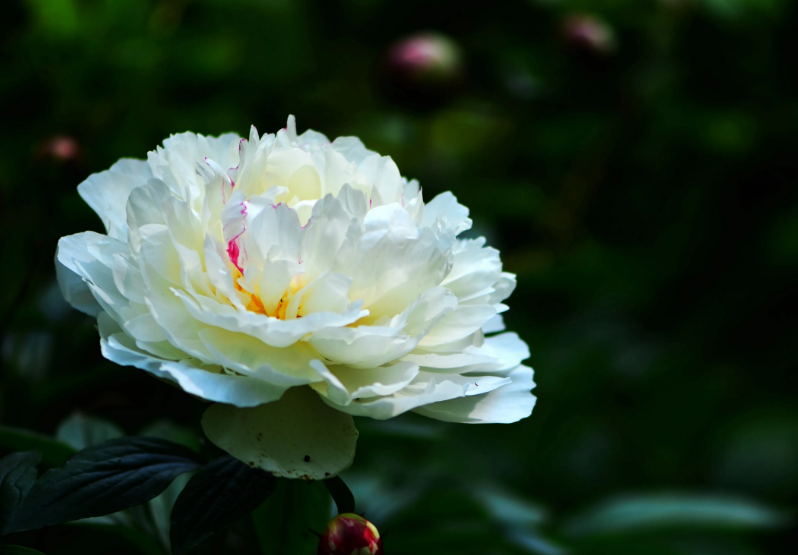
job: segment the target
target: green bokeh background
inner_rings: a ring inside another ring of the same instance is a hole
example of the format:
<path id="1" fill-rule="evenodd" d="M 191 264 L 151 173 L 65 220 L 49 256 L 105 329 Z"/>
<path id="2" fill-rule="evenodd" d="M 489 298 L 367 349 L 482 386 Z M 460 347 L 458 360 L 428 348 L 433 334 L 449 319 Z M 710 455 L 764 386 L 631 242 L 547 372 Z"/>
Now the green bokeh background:
<path id="1" fill-rule="evenodd" d="M 66 306 L 58 294 L 52 261 L 58 237 L 90 229 L 101 231 L 100 221 L 76 194 L 76 184 L 122 157 L 143 157 L 169 134 L 188 130 L 205 134 L 278 130 L 293 113 L 300 131 L 310 127 L 334 137 L 357 134 L 369 148 L 394 157 L 403 175 L 420 179 L 426 198 L 450 189 L 471 211 L 475 235 L 485 235 L 519 279 L 505 321 L 529 343 L 539 399 L 531 418 L 515 425 L 473 426 L 446 424 L 410 416 L 383 423 L 357 421 L 362 433 L 356 463 L 344 476 L 384 536 L 388 553 L 742 555 L 790 553 L 798 541 L 793 519 L 798 497 L 798 372 L 796 280 L 798 276 L 798 5 L 787 0 L 518 0 L 489 3 L 439 3 L 405 0 L 13 0 L 4 3 L 0 25 L 0 190 L 2 361 L 0 423 L 53 435 L 59 423 L 76 410 L 112 421 L 130 435 L 163 417 L 197 435 L 203 404 L 143 374 L 102 360 L 93 321 Z M 448 35 L 462 51 L 465 78 L 447 94 L 400 90 L 403 80 L 384 64 L 387 50 L 398 40 L 425 29 Z M 69 526 L 21 536 L 18 540 L 51 553 L 149 553 L 117 527 Z M 600 17 L 614 31 L 614 46 L 604 53 L 579 51 L 563 32 L 563 19 L 581 11 Z M 197 553 L 258 553 L 253 520 L 199 548 Z M 66 162 L 47 152 L 48 139 L 68 135 L 80 146 L 80 155 Z"/>

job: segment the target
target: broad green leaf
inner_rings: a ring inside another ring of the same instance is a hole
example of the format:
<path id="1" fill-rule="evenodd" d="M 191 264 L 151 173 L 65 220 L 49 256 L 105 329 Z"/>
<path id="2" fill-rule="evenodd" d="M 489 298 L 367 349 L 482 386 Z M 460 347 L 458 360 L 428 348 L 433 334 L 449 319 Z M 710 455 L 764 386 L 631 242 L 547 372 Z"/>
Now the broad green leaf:
<path id="1" fill-rule="evenodd" d="M 0 460 L 0 531 L 2 531 L 10 517 L 29 492 L 37 480 L 37 472 L 36 465 L 41 461 L 41 455 L 36 451 L 14 453 Z"/>
<path id="2" fill-rule="evenodd" d="M 254 511 L 252 515 L 262 554 L 295 554 L 314 553 L 318 544 L 318 538 L 314 533 L 322 533 L 326 527 L 331 511 L 331 499 L 324 485 L 319 482 L 308 482 L 296 480 L 280 479 L 274 492 L 263 504 Z"/>
<path id="3" fill-rule="evenodd" d="M 107 420 L 80 413 L 75 413 L 59 424 L 56 434 L 56 439 L 78 450 L 98 444 L 108 440 L 124 436 L 123 430 L 115 424 Z"/>
<path id="4" fill-rule="evenodd" d="M 20 546 L 6 545 L 0 545 L 0 555 L 45 555 L 41 552 L 30 548 Z"/>
<path id="5" fill-rule="evenodd" d="M 110 514 L 148 501 L 163 491 L 177 475 L 199 468 L 197 454 L 182 446 L 155 438 L 128 437 L 111 440 L 80 451 L 62 467 L 48 471 L 39 479 L 23 502 L 6 525 L 5 532 L 29 530 L 79 519 Z"/>
<path id="6" fill-rule="evenodd" d="M 323 481 L 334 501 L 338 513 L 355 513 L 355 498 L 351 491 L 339 476 L 337 476 Z"/>
<path id="7" fill-rule="evenodd" d="M 206 539 L 218 529 L 232 523 L 253 511 L 271 494 L 275 487 L 276 477 L 260 469 L 252 468 L 230 455 L 225 455 L 212 461 L 192 477 L 177 500 L 172 511 L 170 532 L 172 552 L 178 555 Z"/>
<path id="8" fill-rule="evenodd" d="M 780 512 L 754 501 L 738 497 L 686 494 L 671 494 L 630 496 L 608 500 L 571 519 L 566 525 L 565 531 L 573 537 L 581 537 L 604 534 L 631 532 L 677 527 L 737 529 L 752 529 L 778 526 L 784 524 L 786 518 Z"/>
<path id="9" fill-rule="evenodd" d="M 37 450 L 42 454 L 42 464 L 49 466 L 59 466 L 65 463 L 67 459 L 76 452 L 74 448 L 50 437 L 27 430 L 12 427 L 0 426 L 0 447 L 15 452 Z"/>

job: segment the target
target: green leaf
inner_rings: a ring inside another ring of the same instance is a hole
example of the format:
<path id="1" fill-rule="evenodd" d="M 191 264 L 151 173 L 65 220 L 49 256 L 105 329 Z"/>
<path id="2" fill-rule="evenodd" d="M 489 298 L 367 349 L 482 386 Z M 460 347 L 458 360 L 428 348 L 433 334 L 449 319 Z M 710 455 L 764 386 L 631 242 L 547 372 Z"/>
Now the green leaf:
<path id="1" fill-rule="evenodd" d="M 36 451 L 27 452 L 11 454 L 0 460 L 0 531 L 4 528 L 6 523 L 17 508 L 27 495 L 37 480 L 37 472 L 36 465 L 41 461 L 41 454 Z"/>
<path id="2" fill-rule="evenodd" d="M 779 512 L 754 501 L 738 497 L 689 494 L 663 494 L 661 495 L 631 496 L 608 500 L 571 519 L 566 526 L 566 532 L 573 537 L 581 537 L 606 534 L 645 531 L 656 529 L 679 527 L 699 528 L 746 529 L 780 526 L 785 523 L 785 516 Z"/>
<path id="3" fill-rule="evenodd" d="M 48 471 L 40 478 L 6 525 L 5 532 L 29 530 L 79 519 L 110 514 L 148 501 L 163 491 L 177 475 L 199 468 L 197 454 L 182 446 L 155 438 L 127 437 L 111 440 L 80 451 L 62 467 Z"/>
<path id="4" fill-rule="evenodd" d="M 217 529 L 232 523 L 253 511 L 271 494 L 275 487 L 276 478 L 263 470 L 252 468 L 230 455 L 225 455 L 212 461 L 192 477 L 175 503 L 171 517 L 171 544 L 173 553 L 180 554 L 209 537 Z"/>
<path id="5" fill-rule="evenodd" d="M 0 426 L 0 447 L 14 452 L 37 450 L 42 454 L 42 463 L 47 466 L 59 466 L 65 463 L 77 450 L 50 437 L 27 430 L 12 427 Z"/>
<path id="6" fill-rule="evenodd" d="M 339 476 L 337 476 L 323 481 L 334 501 L 339 514 L 346 513 L 355 513 L 355 498 L 351 491 Z"/>
<path id="7" fill-rule="evenodd" d="M 45 555 L 41 552 L 30 548 L 20 546 L 6 545 L 0 545 L 0 555 Z"/>
<path id="8" fill-rule="evenodd" d="M 124 436 L 122 429 L 112 422 L 99 418 L 78 413 L 74 413 L 59 425 L 56 434 L 56 439 L 78 450 L 101 443 L 108 440 Z"/>
<path id="9" fill-rule="evenodd" d="M 253 519 L 261 550 L 263 554 L 280 553 L 302 554 L 315 552 L 319 539 L 314 533 L 322 533 L 326 527 L 331 511 L 331 499 L 324 485 L 319 482 L 308 482 L 296 480 L 279 479 L 275 490 L 267 500 L 253 512 Z"/>

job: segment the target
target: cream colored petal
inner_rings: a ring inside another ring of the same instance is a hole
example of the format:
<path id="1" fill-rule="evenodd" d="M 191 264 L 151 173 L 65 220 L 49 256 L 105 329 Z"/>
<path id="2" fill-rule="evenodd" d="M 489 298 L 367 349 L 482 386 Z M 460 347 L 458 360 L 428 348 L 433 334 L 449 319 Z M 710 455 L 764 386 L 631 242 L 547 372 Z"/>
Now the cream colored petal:
<path id="1" fill-rule="evenodd" d="M 245 409 L 223 404 L 216 404 L 207 409 L 202 418 L 202 426 L 205 433 L 214 444 L 250 466 L 263 469 L 277 476 L 310 480 L 322 479 L 334 476 L 349 467 L 353 461 L 358 434 L 351 416 L 337 411 L 323 403 L 317 394 L 307 386 L 289 389 L 279 401 Z"/>

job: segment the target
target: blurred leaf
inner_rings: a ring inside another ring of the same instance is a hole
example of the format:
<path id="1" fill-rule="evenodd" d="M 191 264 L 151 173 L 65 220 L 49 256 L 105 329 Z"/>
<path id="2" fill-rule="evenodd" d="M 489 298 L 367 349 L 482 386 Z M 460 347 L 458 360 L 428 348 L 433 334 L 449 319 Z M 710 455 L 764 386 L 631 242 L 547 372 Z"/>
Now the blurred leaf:
<path id="1" fill-rule="evenodd" d="M 256 532 L 262 553 L 267 554 L 271 553 L 302 554 L 315 552 L 319 539 L 313 532 L 322 533 L 331 515 L 331 498 L 323 484 L 316 482 L 308 482 L 297 480 L 279 479 L 274 492 L 252 515 Z"/>
<path id="2" fill-rule="evenodd" d="M 473 495 L 484 504 L 486 508 L 497 522 L 507 526 L 521 526 L 540 525 L 545 521 L 546 515 L 543 508 L 529 501 L 511 493 L 490 485 L 474 487 Z"/>
<path id="3" fill-rule="evenodd" d="M 75 33 L 80 27 L 79 18 L 76 6 L 74 0 L 28 0 L 28 3 L 41 29 L 48 37 L 52 36 L 57 37 L 66 37 Z"/>
<path id="4" fill-rule="evenodd" d="M 80 451 L 62 467 L 48 471 L 40 478 L 7 524 L 5 531 L 24 531 L 84 518 L 109 514 L 146 502 L 162 492 L 176 476 L 199 467 L 196 454 L 182 446 L 154 438 L 129 437 L 116 439 Z"/>
<path id="5" fill-rule="evenodd" d="M 0 532 L 4 529 L 6 523 L 16 509 L 30 491 L 37 479 L 37 465 L 41 459 L 41 454 L 36 451 L 11 454 L 0 460 Z"/>
<path id="6" fill-rule="evenodd" d="M 122 429 L 110 421 L 80 413 L 75 413 L 60 423 L 56 432 L 56 439 L 78 450 L 101 443 L 108 440 L 124 436 Z"/>
<path id="7" fill-rule="evenodd" d="M 137 435 L 143 436 L 160 438 L 169 441 L 183 445 L 195 451 L 199 452 L 201 447 L 199 434 L 188 427 L 180 425 L 166 419 L 160 419 L 143 428 Z"/>
<path id="8" fill-rule="evenodd" d="M 191 477 L 191 473 L 186 473 L 179 476 L 159 495 L 149 502 L 149 507 L 156 530 L 155 531 L 162 545 L 166 547 L 170 545 L 170 539 L 171 524 L 170 519 L 172 511 L 177 499 L 187 484 Z"/>
<path id="9" fill-rule="evenodd" d="M 523 548 L 525 551 L 539 555 L 561 555 L 569 552 L 564 548 L 555 544 L 540 533 L 536 531 L 529 531 L 511 530 L 506 532 L 507 539 L 513 544 Z"/>
<path id="10" fill-rule="evenodd" d="M 74 454 L 76 450 L 70 446 L 55 440 L 47 436 L 26 430 L 12 427 L 0 426 L 0 447 L 4 448 L 10 451 L 25 451 L 36 450 L 40 452 L 42 456 L 42 464 L 49 466 L 59 466 L 65 463 L 68 458 Z"/>
<path id="11" fill-rule="evenodd" d="M 29 548 L 20 546 L 6 545 L 0 545 L 0 555 L 45 555 L 39 551 Z"/>
<path id="12" fill-rule="evenodd" d="M 618 498 L 604 502 L 571 519 L 564 527 L 569 536 L 579 537 L 603 534 L 624 533 L 669 528 L 686 528 L 752 529 L 779 526 L 786 523 L 785 515 L 759 503 L 742 498 L 691 494 L 664 494 Z"/>
<path id="13" fill-rule="evenodd" d="M 171 529 L 170 533 L 172 552 L 178 555 L 206 539 L 218 529 L 234 522 L 253 511 L 271 494 L 275 487 L 276 477 L 260 469 L 252 468 L 230 455 L 225 455 L 212 461 L 190 479 L 184 490 L 177 499 L 171 515 Z"/>

